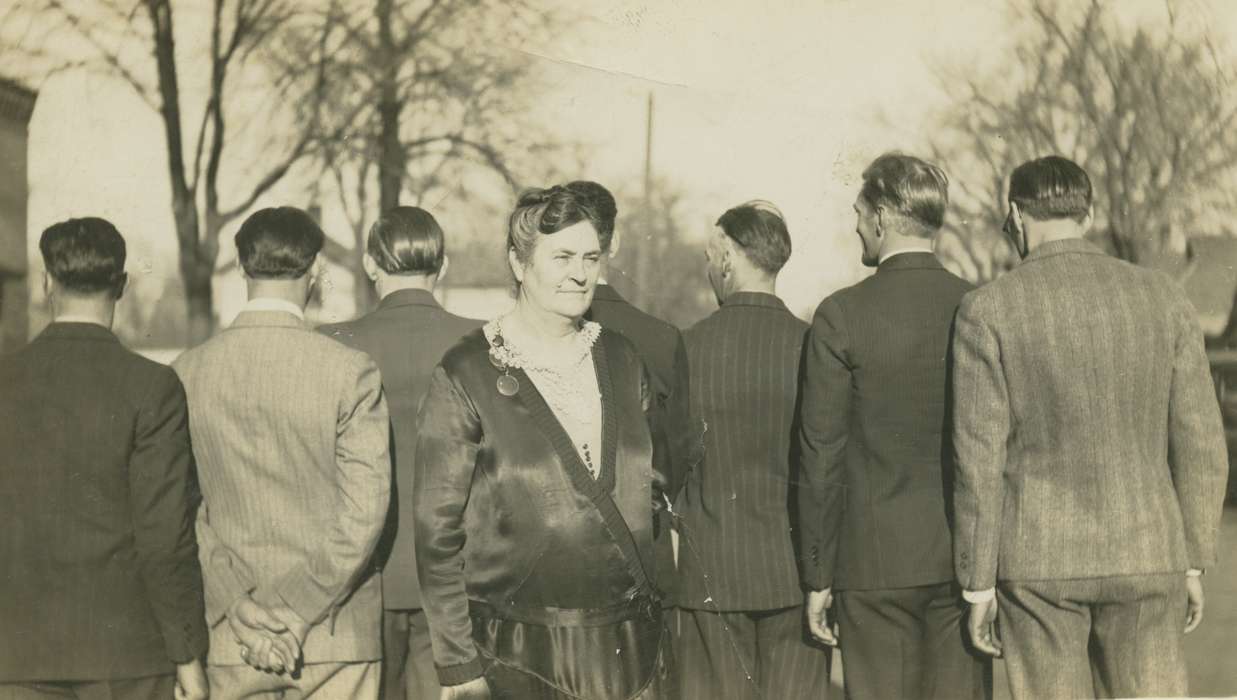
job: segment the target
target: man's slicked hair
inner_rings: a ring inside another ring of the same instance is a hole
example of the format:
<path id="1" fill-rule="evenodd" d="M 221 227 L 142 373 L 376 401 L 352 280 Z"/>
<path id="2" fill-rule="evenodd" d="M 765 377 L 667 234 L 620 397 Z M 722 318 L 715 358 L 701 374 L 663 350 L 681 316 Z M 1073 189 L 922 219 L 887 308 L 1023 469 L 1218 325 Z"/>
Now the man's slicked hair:
<path id="1" fill-rule="evenodd" d="M 367 243 L 367 251 L 381 269 L 390 274 L 404 275 L 413 274 L 435 274 L 441 270 L 445 254 L 444 234 L 436 219 L 427 210 L 412 206 L 398 206 L 387 211 L 374 223 L 370 230 Z"/>
<path id="2" fill-rule="evenodd" d="M 749 259 L 759 268 L 769 274 L 777 274 L 789 259 L 792 252 L 791 239 L 781 212 L 771 203 L 761 200 L 754 200 L 727 210 L 716 223 L 729 238 L 736 242 Z"/>
<path id="3" fill-rule="evenodd" d="M 863 184 L 860 195 L 873 207 L 881 207 L 909 218 L 932 232 L 939 230 L 943 224 L 948 202 L 948 177 L 941 168 L 916 157 L 897 153 L 887 153 L 874 160 L 862 174 Z"/>
<path id="4" fill-rule="evenodd" d="M 81 294 L 96 294 L 107 291 L 114 298 L 121 297 L 126 279 L 124 269 L 126 258 L 126 245 L 122 236 L 109 221 L 96 217 L 70 219 L 50 226 L 41 235 L 39 246 L 46 270 L 55 281 L 70 292 Z"/>
<path id="5" fill-rule="evenodd" d="M 1093 195 L 1092 184 L 1085 170 L 1069 159 L 1054 155 L 1036 159 L 1022 164 L 1011 173 L 1009 187 L 1009 200 L 1017 204 L 1021 211 L 1037 220 L 1070 219 L 1081 222 L 1091 210 Z"/>
<path id="6" fill-rule="evenodd" d="M 263 209 L 253 213 L 244 221 L 235 237 L 240 262 L 247 276 L 254 279 L 296 279 L 307 273 L 324 244 L 325 236 L 319 225 L 306 211 L 293 207 L 286 206 Z"/>

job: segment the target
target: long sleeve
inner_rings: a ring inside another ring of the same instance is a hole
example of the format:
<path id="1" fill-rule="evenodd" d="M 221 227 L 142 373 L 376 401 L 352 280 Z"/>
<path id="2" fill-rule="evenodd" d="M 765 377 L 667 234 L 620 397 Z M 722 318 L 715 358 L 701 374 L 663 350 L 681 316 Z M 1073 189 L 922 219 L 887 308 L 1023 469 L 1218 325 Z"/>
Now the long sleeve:
<path id="1" fill-rule="evenodd" d="M 1228 471 L 1228 463 L 1222 423 L 1203 343 L 1203 336 L 1189 302 L 1179 295 L 1173 311 L 1178 320 L 1179 328 L 1169 404 L 1169 464 L 1184 523 L 1188 560 L 1191 568 L 1202 569 L 1215 564 L 1216 546 Z"/>
<path id="2" fill-rule="evenodd" d="M 685 481 L 687 472 L 701 461 L 703 453 L 702 432 L 691 414 L 690 405 L 690 375 L 686 347 L 681 334 L 676 336 L 673 368 L 673 383 L 664 405 L 664 419 L 668 442 L 670 468 L 668 473 L 667 496 L 673 502 Z"/>
<path id="3" fill-rule="evenodd" d="M 270 590 L 258 590 L 253 597 L 261 603 L 272 604 L 274 594 L 312 625 L 320 622 L 351 593 L 356 582 L 366 570 L 384 524 L 389 503 L 391 472 L 389 450 L 389 418 L 378 369 L 369 358 L 359 356 L 348 377 L 339 404 L 335 449 L 337 499 L 333 514 L 333 524 L 327 536 L 309 558 L 281 577 Z"/>
<path id="4" fill-rule="evenodd" d="M 481 676 L 482 668 L 473 640 L 468 600 L 465 587 L 463 549 L 466 537 L 463 521 L 482 436 L 480 420 L 470 401 L 441 366 L 435 370 L 418 419 L 419 440 L 414 476 L 415 549 L 423 602 L 430 627 L 434 659 L 440 682 L 444 685 L 457 685 Z"/>
<path id="5" fill-rule="evenodd" d="M 161 631 L 169 661 L 182 663 L 205 656 L 207 649 L 202 577 L 194 531 L 194 512 L 200 500 L 196 487 L 188 426 L 187 404 L 183 388 L 173 372 L 165 371 L 154 383 L 138 416 L 129 468 L 129 492 L 139 570 L 153 614 Z"/>
<path id="6" fill-rule="evenodd" d="M 845 463 L 851 413 L 851 370 L 847 360 L 848 344 L 842 309 L 834 299 L 827 299 L 820 306 L 805 344 L 802 374 L 802 391 L 799 421 L 799 522 L 801 579 L 809 589 L 822 590 L 832 586 L 842 523 L 846 484 Z"/>
<path id="7" fill-rule="evenodd" d="M 956 317 L 953 342 L 953 390 L 952 421 L 955 462 L 953 499 L 955 523 L 954 544 L 955 572 L 961 587 L 971 591 L 987 590 L 995 585 L 1002 523 L 1007 440 L 1010 428 L 1010 406 L 997 338 L 982 317 L 981 298 L 972 293 L 964 297 Z"/>

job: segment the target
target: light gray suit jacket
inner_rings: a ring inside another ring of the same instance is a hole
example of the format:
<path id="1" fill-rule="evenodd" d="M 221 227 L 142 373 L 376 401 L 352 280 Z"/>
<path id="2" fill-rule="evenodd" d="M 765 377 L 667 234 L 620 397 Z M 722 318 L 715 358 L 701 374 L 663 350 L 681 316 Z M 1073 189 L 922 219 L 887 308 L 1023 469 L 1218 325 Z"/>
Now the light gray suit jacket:
<path id="1" fill-rule="evenodd" d="M 1228 469 L 1221 421 L 1195 312 L 1179 287 L 1168 276 L 1112 258 L 1085 240 L 1044 243 L 1013 271 L 964 297 L 957 315 L 953 345 L 953 442 L 957 457 L 954 490 L 956 576 L 965 589 L 983 591 L 999 580 L 1020 581 L 1166 573 L 1212 564 Z"/>
<path id="2" fill-rule="evenodd" d="M 204 498 L 196 525 L 211 635 L 210 664 L 242 664 L 237 646 L 223 618 L 231 602 L 247 593 L 267 606 L 283 601 L 313 624 L 304 648 L 305 663 L 380 659 L 381 589 L 370 560 L 389 505 L 390 474 L 388 413 L 377 368 L 368 356 L 316 333 L 291 313 L 244 311 L 230 328 L 178 358 L 173 365 L 187 390 L 192 444 Z"/>

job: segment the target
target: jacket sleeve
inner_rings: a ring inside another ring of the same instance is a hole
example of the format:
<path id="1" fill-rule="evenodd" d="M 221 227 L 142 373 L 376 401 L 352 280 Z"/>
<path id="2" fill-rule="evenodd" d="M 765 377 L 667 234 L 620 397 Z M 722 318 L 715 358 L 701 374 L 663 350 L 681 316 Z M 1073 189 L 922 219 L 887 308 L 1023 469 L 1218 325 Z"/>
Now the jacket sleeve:
<path id="1" fill-rule="evenodd" d="M 998 339 L 983 315 L 982 299 L 973 292 L 964 297 L 956 316 L 951 350 L 953 358 L 952 435 L 954 454 L 954 540 L 955 574 L 962 588 L 969 591 L 982 591 L 995 586 L 1002 524 L 1007 441 L 1010 429 L 1010 407 Z"/>
<path id="2" fill-rule="evenodd" d="M 336 427 L 335 464 L 336 505 L 332 514 L 333 524 L 327 537 L 308 559 L 278 579 L 271 590 L 259 590 L 253 595 L 258 602 L 269 605 L 277 602 L 275 595 L 311 624 L 319 623 L 352 592 L 357 582 L 370 568 L 370 559 L 385 522 L 390 493 L 389 420 L 378 367 L 366 356 L 356 352 L 343 377 L 344 387 L 340 394 Z"/>
<path id="3" fill-rule="evenodd" d="M 207 650 L 202 577 L 194 531 L 195 511 L 200 501 L 196 483 L 189 434 L 186 398 L 181 383 L 171 370 L 159 371 L 138 412 L 129 469 L 129 491 L 139 572 L 154 616 L 161 631 L 168 659 L 174 663 L 184 663 L 204 656 Z"/>
<path id="4" fill-rule="evenodd" d="M 1177 321 L 1178 331 L 1169 405 L 1168 460 L 1184 523 L 1189 567 L 1202 570 L 1213 565 L 1216 559 L 1216 546 L 1228 472 L 1228 462 L 1222 422 L 1204 346 L 1203 336 L 1192 306 L 1180 293 L 1176 293 L 1172 311 Z"/>
<path id="5" fill-rule="evenodd" d="M 829 298 L 822 303 L 815 316 L 804 347 L 798 441 L 799 471 L 799 523 L 801 580 L 808 589 L 819 590 L 832 587 L 846 492 L 845 463 L 851 413 L 851 374 L 848 339 L 842 309 L 835 299 Z"/>
<path id="6" fill-rule="evenodd" d="M 457 685 L 481 676 L 482 668 L 472 637 L 472 629 L 465 587 L 463 549 L 466 537 L 463 521 L 482 437 L 482 429 L 478 413 L 462 389 L 440 365 L 434 372 L 418 418 L 418 443 L 413 485 L 415 549 L 423 603 L 429 625 L 434 660 L 440 683 L 445 686 Z"/>

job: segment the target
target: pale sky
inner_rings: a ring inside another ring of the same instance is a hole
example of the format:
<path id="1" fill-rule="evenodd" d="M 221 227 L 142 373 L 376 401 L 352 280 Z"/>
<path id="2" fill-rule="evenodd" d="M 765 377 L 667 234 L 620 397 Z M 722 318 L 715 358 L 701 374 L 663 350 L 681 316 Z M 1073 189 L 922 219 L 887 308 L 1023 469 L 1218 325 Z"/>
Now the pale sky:
<path id="1" fill-rule="evenodd" d="M 653 170 L 685 191 L 693 234 L 704 235 L 724 209 L 753 197 L 771 200 L 786 214 L 796 251 L 779 282 L 779 291 L 794 311 L 806 317 L 823 296 L 863 277 L 851 208 L 862 168 L 879 153 L 895 148 L 914 153 L 924 143 L 927 116 L 942 103 L 932 66 L 1000 62 L 1013 34 L 1001 3 L 964 0 L 780 0 L 758 3 L 735 0 L 629 0 L 570 4 L 589 17 L 574 33 L 534 52 L 547 92 L 537 102 L 535 114 L 568 138 L 592 145 L 587 168 L 571 177 L 595 179 L 615 189 L 638 191 L 643 172 L 645 102 L 651 90 L 655 100 Z M 136 298 L 158 292 L 164 280 L 177 274 L 161 122 L 121 83 L 79 73 L 60 75 L 43 86 L 31 126 L 29 223 L 33 269 L 39 269 L 35 244 L 43 227 L 67 216 L 93 214 L 111 218 L 129 239 Z M 1216 28 L 1223 41 L 1237 24 L 1237 3 L 1220 0 L 1178 1 L 1178 15 Z M 217 308 L 226 323 L 243 302 L 243 288 L 233 274 L 217 284 Z M 1117 5 L 1124 16 L 1163 19 L 1163 0 L 1124 0 Z M 348 316 L 352 305 L 346 281 L 326 298 L 326 316 Z M 304 188 L 290 181 L 259 204 L 304 203 Z M 493 221 L 494 236 L 502 236 L 504 220 Z M 347 230 L 330 231 L 348 241 Z M 233 231 L 224 231 L 224 249 Z"/>

